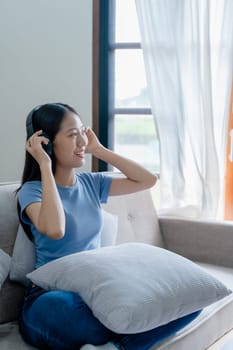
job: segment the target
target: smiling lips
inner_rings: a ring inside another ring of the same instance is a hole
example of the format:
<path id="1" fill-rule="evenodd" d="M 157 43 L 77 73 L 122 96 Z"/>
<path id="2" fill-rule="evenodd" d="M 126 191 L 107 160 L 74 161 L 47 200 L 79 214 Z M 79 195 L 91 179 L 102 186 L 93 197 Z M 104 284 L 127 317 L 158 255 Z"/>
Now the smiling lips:
<path id="1" fill-rule="evenodd" d="M 81 152 L 75 153 L 76 156 L 83 159 L 85 155 L 85 152 L 83 151 Z"/>

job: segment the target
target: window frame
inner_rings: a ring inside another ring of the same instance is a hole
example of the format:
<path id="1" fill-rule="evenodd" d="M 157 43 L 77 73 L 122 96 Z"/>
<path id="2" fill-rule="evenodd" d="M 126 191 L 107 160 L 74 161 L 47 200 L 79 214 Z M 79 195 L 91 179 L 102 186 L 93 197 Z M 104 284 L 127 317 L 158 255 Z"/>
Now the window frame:
<path id="1" fill-rule="evenodd" d="M 93 92 L 93 118 L 92 123 L 94 131 L 103 145 L 108 148 L 113 149 L 114 131 L 114 115 L 120 115 L 124 114 L 129 115 L 152 115 L 152 111 L 151 108 L 118 108 L 114 107 L 114 86 L 108 85 L 114 83 L 114 52 L 118 49 L 141 49 L 141 44 L 137 42 L 113 42 L 115 26 L 109 26 L 115 21 L 115 0 L 93 0 Z M 109 171 L 108 166 L 105 162 L 92 158 L 92 171 Z"/>
<path id="2" fill-rule="evenodd" d="M 109 5 L 108 0 L 93 0 L 93 83 L 92 94 L 93 112 L 92 121 L 93 129 L 102 144 L 106 147 L 108 147 L 108 99 L 108 73 L 109 69 L 108 60 L 105 62 L 107 55 L 101 55 L 101 53 L 107 49 L 108 43 L 108 7 Z M 104 171 L 108 168 L 106 164 L 93 157 L 92 160 L 92 171 Z M 103 70 L 105 70 L 104 75 Z"/>

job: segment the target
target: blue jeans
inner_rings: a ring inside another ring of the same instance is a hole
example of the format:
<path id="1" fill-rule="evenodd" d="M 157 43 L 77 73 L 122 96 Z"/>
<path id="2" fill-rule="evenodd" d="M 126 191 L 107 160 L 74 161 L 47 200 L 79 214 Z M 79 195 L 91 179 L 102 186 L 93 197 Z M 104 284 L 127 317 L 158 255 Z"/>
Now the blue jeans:
<path id="1" fill-rule="evenodd" d="M 197 312 L 181 318 L 168 324 L 143 333 L 126 335 L 116 334 L 109 330 L 96 319 L 88 307 L 76 293 L 63 291 L 46 291 L 37 286 L 32 286 L 26 290 L 20 321 L 20 331 L 25 341 L 42 350 L 78 350 L 82 345 L 87 344 L 101 345 L 110 341 L 114 342 L 119 349 L 124 350 L 147 350 L 153 345 L 178 331 L 194 319 L 200 312 Z"/>

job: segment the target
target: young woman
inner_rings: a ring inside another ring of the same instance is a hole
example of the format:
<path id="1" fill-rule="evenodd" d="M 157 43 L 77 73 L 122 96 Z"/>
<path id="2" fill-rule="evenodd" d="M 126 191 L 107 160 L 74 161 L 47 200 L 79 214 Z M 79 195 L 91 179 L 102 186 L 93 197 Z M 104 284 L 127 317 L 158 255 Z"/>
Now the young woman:
<path id="1" fill-rule="evenodd" d="M 102 222 L 101 203 L 107 201 L 108 196 L 127 194 L 152 187 L 156 182 L 156 176 L 134 162 L 115 153 L 104 147 L 90 128 L 84 126 L 77 112 L 71 106 L 61 103 L 49 103 L 35 108 L 30 113 L 27 119 L 26 159 L 22 180 L 22 184 L 18 192 L 18 200 L 20 211 L 20 220 L 28 233 L 29 230 L 32 235 L 36 251 L 36 268 L 50 261 L 69 254 L 99 247 L 101 226 Z M 192 314 L 153 330 L 134 335 L 125 335 L 115 334 L 100 323 L 93 315 L 91 311 L 76 293 L 64 291 L 46 291 L 37 286 L 30 284 L 26 291 L 20 321 L 20 331 L 26 341 L 39 349 L 70 350 L 91 350 L 95 349 L 104 350 L 147 350 L 154 344 L 178 330 L 195 318 L 198 313 Z M 83 173 L 77 174 L 75 169 L 83 166 L 85 162 L 85 153 L 90 153 L 95 157 L 112 165 L 121 171 L 126 176 L 122 178 L 114 178 L 98 173 Z"/>

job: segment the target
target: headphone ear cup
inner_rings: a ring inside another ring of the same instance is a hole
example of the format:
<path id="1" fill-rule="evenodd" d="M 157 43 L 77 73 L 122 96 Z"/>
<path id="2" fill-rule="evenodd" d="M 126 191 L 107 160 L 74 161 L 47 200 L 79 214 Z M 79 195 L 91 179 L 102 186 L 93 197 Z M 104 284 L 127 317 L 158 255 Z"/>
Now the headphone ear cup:
<path id="1" fill-rule="evenodd" d="M 52 154 L 52 142 L 49 138 L 47 134 L 43 132 L 40 136 L 43 136 L 49 140 L 48 144 L 46 144 L 42 143 L 42 145 L 43 149 L 47 152 L 46 153 L 51 156 Z"/>

